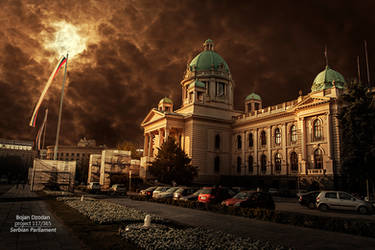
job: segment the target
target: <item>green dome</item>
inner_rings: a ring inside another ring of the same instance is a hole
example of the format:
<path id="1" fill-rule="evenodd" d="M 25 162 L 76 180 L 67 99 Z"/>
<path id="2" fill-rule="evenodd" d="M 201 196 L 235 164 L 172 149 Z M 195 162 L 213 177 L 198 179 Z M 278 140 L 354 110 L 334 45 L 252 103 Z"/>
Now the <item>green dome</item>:
<path id="1" fill-rule="evenodd" d="M 213 43 L 211 39 L 207 39 L 204 44 L 204 49 L 206 49 L 199 54 L 191 61 L 189 65 L 190 71 L 210 71 L 212 66 L 215 71 L 219 71 L 222 66 L 223 70 L 229 73 L 229 68 L 227 64 L 223 58 L 213 50 Z"/>
<path id="2" fill-rule="evenodd" d="M 201 82 L 197 80 L 196 80 L 190 84 L 188 88 L 196 87 L 205 88 L 205 83 Z"/>
<path id="3" fill-rule="evenodd" d="M 164 103 L 174 104 L 172 103 L 174 102 L 170 99 L 166 97 L 165 97 L 159 101 L 159 104 Z"/>
<path id="4" fill-rule="evenodd" d="M 312 91 L 320 91 L 320 90 L 332 88 L 333 86 L 332 82 L 334 81 L 337 88 L 344 88 L 345 80 L 343 76 L 338 72 L 326 66 L 326 68 L 315 77 L 313 84 L 311 88 Z"/>
<path id="5" fill-rule="evenodd" d="M 261 98 L 258 94 L 253 93 L 249 94 L 246 98 L 245 101 L 252 100 L 257 100 L 261 101 Z"/>

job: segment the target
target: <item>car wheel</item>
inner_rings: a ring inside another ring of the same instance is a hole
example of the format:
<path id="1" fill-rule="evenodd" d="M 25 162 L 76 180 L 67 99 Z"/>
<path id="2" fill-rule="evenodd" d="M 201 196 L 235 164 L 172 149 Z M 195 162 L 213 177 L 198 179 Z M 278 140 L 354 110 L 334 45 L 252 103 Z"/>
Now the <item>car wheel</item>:
<path id="1" fill-rule="evenodd" d="M 325 204 L 321 204 L 319 207 L 320 211 L 327 211 L 328 210 L 328 206 Z"/>
<path id="2" fill-rule="evenodd" d="M 309 210 L 310 209 L 314 209 L 315 208 L 315 204 L 313 202 L 309 202 L 308 205 Z"/>
<path id="3" fill-rule="evenodd" d="M 368 212 L 366 207 L 362 206 L 360 208 L 359 206 L 358 212 L 361 214 L 367 214 L 367 212 Z"/>

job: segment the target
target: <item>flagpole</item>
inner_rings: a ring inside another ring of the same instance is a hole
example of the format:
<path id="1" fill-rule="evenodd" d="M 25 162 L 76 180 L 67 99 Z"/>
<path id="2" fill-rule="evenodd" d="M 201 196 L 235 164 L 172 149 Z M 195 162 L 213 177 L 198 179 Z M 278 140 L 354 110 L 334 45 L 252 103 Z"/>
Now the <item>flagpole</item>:
<path id="1" fill-rule="evenodd" d="M 46 132 L 47 122 L 48 112 L 48 108 L 47 110 L 47 114 L 45 120 L 45 124 L 44 129 L 43 133 L 44 131 L 42 145 L 42 149 L 44 149 L 45 142 Z"/>
<path id="2" fill-rule="evenodd" d="M 61 122 L 62 109 L 63 103 L 64 89 L 66 78 L 67 69 L 68 59 L 68 52 L 67 55 L 65 64 L 64 79 L 63 77 L 62 91 L 61 96 L 59 109 L 58 122 L 57 128 L 56 141 L 54 151 L 54 160 L 57 160 L 57 153 L 58 149 L 59 137 Z"/>

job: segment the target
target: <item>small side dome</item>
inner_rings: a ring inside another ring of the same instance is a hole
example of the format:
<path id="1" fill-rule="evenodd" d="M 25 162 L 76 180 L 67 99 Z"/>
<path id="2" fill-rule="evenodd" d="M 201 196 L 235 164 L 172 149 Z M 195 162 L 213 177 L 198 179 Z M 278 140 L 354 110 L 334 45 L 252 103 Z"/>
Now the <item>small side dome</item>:
<path id="1" fill-rule="evenodd" d="M 345 80 L 342 74 L 326 66 L 326 68 L 316 76 L 313 82 L 311 89 L 311 91 L 318 91 L 331 88 L 332 88 L 334 84 L 337 88 L 344 88 Z"/>
<path id="2" fill-rule="evenodd" d="M 205 88 L 206 86 L 204 85 L 206 84 L 197 80 L 196 80 L 190 84 L 188 88 L 197 87 L 201 88 Z"/>
<path id="3" fill-rule="evenodd" d="M 252 93 L 248 95 L 245 99 L 245 101 L 252 100 L 257 100 L 261 101 L 261 97 L 257 94 L 256 93 Z"/>
<path id="4" fill-rule="evenodd" d="M 165 103 L 172 104 L 173 104 L 173 101 L 170 99 L 166 97 L 162 98 L 159 102 L 159 104 Z"/>

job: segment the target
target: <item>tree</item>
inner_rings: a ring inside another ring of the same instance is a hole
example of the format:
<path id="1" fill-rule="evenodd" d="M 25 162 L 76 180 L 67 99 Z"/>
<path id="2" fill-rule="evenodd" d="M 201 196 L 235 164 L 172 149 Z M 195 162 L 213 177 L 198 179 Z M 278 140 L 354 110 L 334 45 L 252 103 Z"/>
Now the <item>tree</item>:
<path id="1" fill-rule="evenodd" d="M 125 141 L 117 145 L 117 149 L 121 150 L 130 151 L 131 151 L 131 155 L 132 159 L 140 159 L 141 157 L 141 153 L 137 151 L 137 146 L 133 142 L 127 141 Z"/>
<path id="2" fill-rule="evenodd" d="M 375 178 L 375 168 L 374 164 L 375 160 L 375 115 L 374 100 L 369 90 L 360 83 L 354 81 L 348 84 L 346 91 L 340 98 L 342 108 L 339 114 L 340 126 L 342 133 L 342 148 L 341 163 L 343 174 L 346 179 L 348 186 L 347 186 L 351 191 L 364 192 L 367 180 L 374 182 Z"/>
<path id="3" fill-rule="evenodd" d="M 169 183 L 175 182 L 180 185 L 187 185 L 191 184 L 193 180 L 197 175 L 197 168 L 191 165 L 191 160 L 179 146 L 178 146 L 173 138 L 169 137 L 166 142 L 163 143 L 159 149 L 156 158 L 152 163 L 149 169 L 152 176 L 154 176 L 159 182 L 171 184 Z"/>

